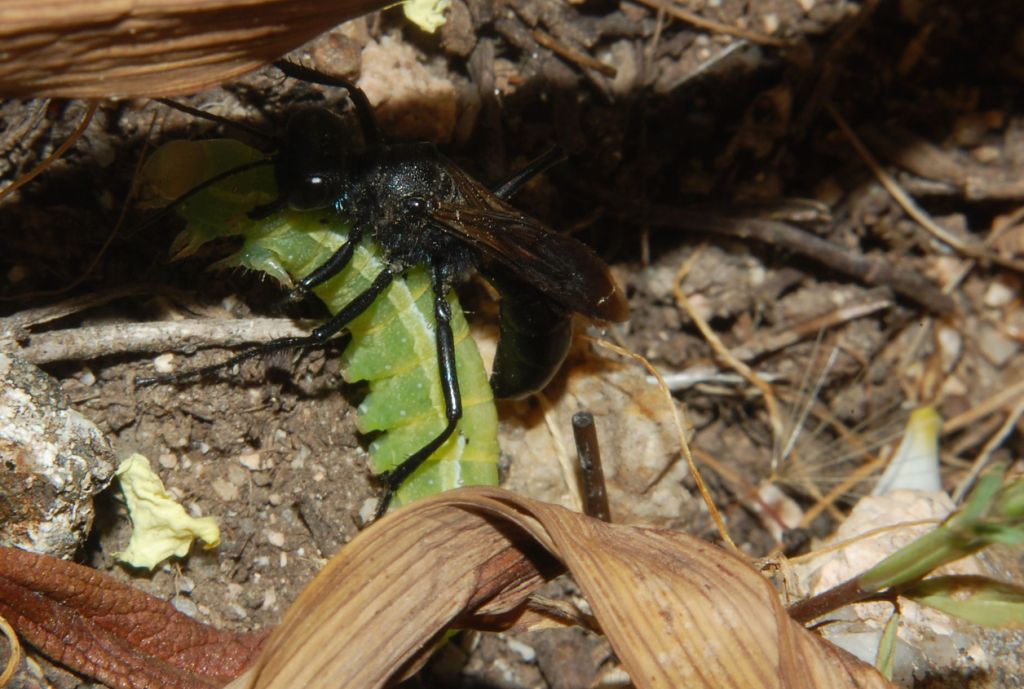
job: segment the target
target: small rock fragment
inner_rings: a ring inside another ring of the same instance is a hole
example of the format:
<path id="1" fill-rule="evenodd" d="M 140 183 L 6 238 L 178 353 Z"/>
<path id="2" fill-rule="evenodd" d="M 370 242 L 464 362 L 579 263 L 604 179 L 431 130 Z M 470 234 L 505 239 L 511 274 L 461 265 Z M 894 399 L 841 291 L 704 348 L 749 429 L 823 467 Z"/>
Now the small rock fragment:
<path id="1" fill-rule="evenodd" d="M 237 486 L 230 482 L 222 479 L 216 479 L 212 481 L 211 486 L 219 498 L 225 502 L 231 502 L 237 500 L 239 496 L 239 491 Z"/>
<path id="2" fill-rule="evenodd" d="M 978 346 L 983 356 L 995 366 L 1000 367 L 1006 364 L 1018 351 L 1018 344 L 994 327 L 987 325 L 982 325 L 978 335 Z"/>
<path id="3" fill-rule="evenodd" d="M 259 452 L 248 452 L 250 453 L 245 453 L 239 456 L 238 460 L 241 465 L 252 471 L 260 471 L 262 468 L 261 456 Z"/>
<path id="4" fill-rule="evenodd" d="M 92 525 L 93 515 L 92 498 L 109 484 L 114 474 L 114 455 L 103 435 L 93 423 L 72 409 L 58 382 L 13 352 L 0 352 L 0 497 L 0 544 L 69 559 L 84 541 Z"/>

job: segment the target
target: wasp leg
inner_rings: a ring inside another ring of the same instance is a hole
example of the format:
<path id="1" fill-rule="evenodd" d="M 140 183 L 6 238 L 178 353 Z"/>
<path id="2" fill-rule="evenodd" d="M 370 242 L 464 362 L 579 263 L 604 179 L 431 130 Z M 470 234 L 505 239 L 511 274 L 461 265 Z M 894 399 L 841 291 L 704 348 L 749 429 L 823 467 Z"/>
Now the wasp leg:
<path id="1" fill-rule="evenodd" d="M 436 264 L 433 268 L 434 309 L 437 355 L 441 386 L 444 399 L 447 424 L 440 434 L 393 469 L 380 476 L 387 486 L 376 511 L 375 519 L 380 518 L 386 511 L 397 489 L 414 472 L 452 435 L 463 413 L 461 395 L 457 375 L 455 345 L 451 324 L 451 309 L 446 297 L 448 282 L 444 269 Z"/>
<path id="2" fill-rule="evenodd" d="M 553 166 L 567 159 L 565 152 L 561 147 L 556 145 L 550 148 L 538 157 L 531 161 L 521 170 L 514 172 L 492 187 L 492 193 L 504 200 L 508 199 L 520 190 L 529 180 Z"/>
<path id="3" fill-rule="evenodd" d="M 345 79 L 324 74 L 300 65 L 283 60 L 274 61 L 275 66 L 287 76 L 299 80 L 326 86 L 342 88 L 348 92 L 356 111 L 365 140 L 365 144 L 376 144 L 382 141 L 373 110 L 366 95 L 359 87 Z"/>
<path id="4" fill-rule="evenodd" d="M 295 288 L 290 291 L 284 302 L 297 302 L 302 300 L 308 292 L 337 275 L 349 264 L 354 254 L 355 249 L 362 237 L 362 230 L 354 227 L 346 240 L 327 260 L 299 282 Z"/>
<path id="5" fill-rule="evenodd" d="M 332 336 L 339 332 L 374 303 L 394 279 L 395 273 L 389 268 L 380 273 L 369 287 L 358 295 L 335 315 L 312 331 L 309 336 L 284 338 L 268 342 L 234 356 L 220 363 L 177 374 L 136 379 L 136 384 L 143 386 L 159 383 L 174 383 L 196 378 L 200 378 L 255 357 L 277 351 L 324 344 Z"/>

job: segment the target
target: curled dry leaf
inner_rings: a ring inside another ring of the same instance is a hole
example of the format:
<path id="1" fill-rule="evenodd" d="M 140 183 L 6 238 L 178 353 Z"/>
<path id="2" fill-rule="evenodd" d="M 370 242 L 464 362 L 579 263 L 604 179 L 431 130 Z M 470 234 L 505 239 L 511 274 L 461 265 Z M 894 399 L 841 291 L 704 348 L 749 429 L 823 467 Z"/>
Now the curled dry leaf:
<path id="1" fill-rule="evenodd" d="M 795 688 L 880 688 L 893 686 L 871 667 L 828 644 L 790 619 L 771 585 L 742 559 L 685 534 L 606 524 L 561 508 L 490 488 L 466 488 L 423 501 L 393 513 L 359 535 L 334 558 L 295 603 L 253 667 L 228 687 L 232 689 L 277 689 L 287 687 L 384 687 L 415 668 L 447 627 L 513 625 L 531 591 L 561 570 L 551 558 L 559 559 L 573 575 L 636 687 Z"/>
<path id="2" fill-rule="evenodd" d="M 390 4 L 387 0 L 337 0 L 319 3 L 294 2 L 290 0 L 106 0 L 102 2 L 82 2 L 78 0 L 0 0 L 0 95 L 12 97 L 47 96 L 95 98 L 138 96 L 173 96 L 194 92 L 252 71 L 344 21 Z"/>

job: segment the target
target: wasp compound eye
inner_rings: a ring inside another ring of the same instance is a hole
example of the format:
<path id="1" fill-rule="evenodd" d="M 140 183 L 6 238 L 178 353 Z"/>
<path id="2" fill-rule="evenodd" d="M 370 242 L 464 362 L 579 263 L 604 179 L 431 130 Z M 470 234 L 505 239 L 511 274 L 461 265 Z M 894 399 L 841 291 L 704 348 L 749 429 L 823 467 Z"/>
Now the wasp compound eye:
<path id="1" fill-rule="evenodd" d="M 403 201 L 406 210 L 411 213 L 425 213 L 428 209 L 428 203 L 423 197 L 408 197 Z"/>
<path id="2" fill-rule="evenodd" d="M 311 174 L 291 190 L 288 197 L 290 207 L 295 210 L 315 210 L 331 205 L 331 186 L 325 176 L 318 174 Z"/>

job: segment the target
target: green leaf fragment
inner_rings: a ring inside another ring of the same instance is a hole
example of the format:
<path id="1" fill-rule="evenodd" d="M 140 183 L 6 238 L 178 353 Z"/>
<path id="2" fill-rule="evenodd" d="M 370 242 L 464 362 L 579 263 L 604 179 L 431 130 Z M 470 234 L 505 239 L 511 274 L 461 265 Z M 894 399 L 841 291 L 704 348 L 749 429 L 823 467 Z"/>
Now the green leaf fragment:
<path id="1" fill-rule="evenodd" d="M 926 580 L 903 592 L 903 595 L 920 604 L 934 608 L 949 614 L 986 627 L 1024 629 L 1024 587 L 979 576 L 958 575 L 936 577 Z"/>
<path id="2" fill-rule="evenodd" d="M 898 633 L 901 615 L 895 611 L 887 622 L 880 640 L 875 662 L 875 666 L 887 679 L 892 680 L 895 667 Z"/>

